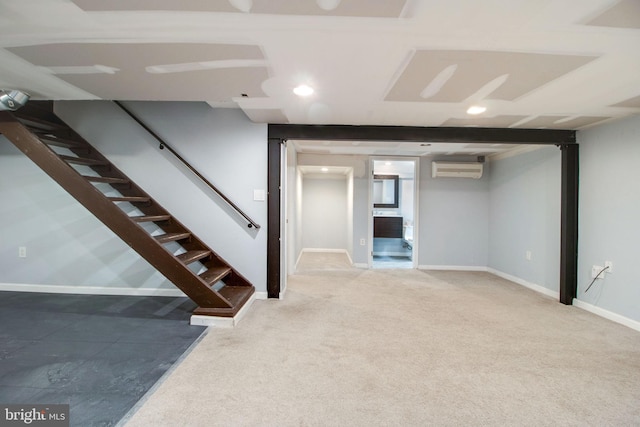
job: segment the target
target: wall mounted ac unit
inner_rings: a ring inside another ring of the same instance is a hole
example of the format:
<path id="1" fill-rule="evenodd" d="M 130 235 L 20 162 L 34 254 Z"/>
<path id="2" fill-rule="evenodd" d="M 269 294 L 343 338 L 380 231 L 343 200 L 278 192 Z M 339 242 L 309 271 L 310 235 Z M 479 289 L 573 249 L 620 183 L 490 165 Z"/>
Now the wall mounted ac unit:
<path id="1" fill-rule="evenodd" d="M 449 177 L 478 179 L 482 177 L 483 169 L 483 163 L 467 162 L 468 163 L 453 162 L 433 162 L 432 164 L 432 177 L 434 178 Z"/>

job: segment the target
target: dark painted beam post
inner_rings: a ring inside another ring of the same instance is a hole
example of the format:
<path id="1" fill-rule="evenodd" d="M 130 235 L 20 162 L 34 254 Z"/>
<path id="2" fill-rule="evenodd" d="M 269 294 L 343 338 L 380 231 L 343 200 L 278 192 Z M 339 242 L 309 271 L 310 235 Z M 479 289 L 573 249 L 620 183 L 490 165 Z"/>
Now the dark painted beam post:
<path id="1" fill-rule="evenodd" d="M 281 215 L 281 194 L 280 190 L 281 186 L 281 147 L 284 139 L 279 138 L 268 138 L 268 193 L 267 197 L 268 209 L 267 252 L 267 288 L 268 298 L 279 298 L 281 277 L 281 227 L 280 223 Z"/>
<path id="2" fill-rule="evenodd" d="M 459 143 L 495 143 L 549 145 L 561 146 L 562 152 L 561 248 L 560 302 L 571 305 L 577 291 L 578 195 L 578 148 L 575 130 L 538 129 L 468 128 L 434 127 L 373 126 L 272 124 L 268 129 L 269 145 L 269 223 L 267 263 L 268 269 L 268 288 L 270 297 L 278 297 L 280 286 L 280 196 L 280 145 L 283 141 L 294 139 L 356 141 L 385 141 Z"/>
<path id="3" fill-rule="evenodd" d="M 561 246 L 560 283 L 559 290 L 561 303 L 571 305 L 577 294 L 578 234 L 578 196 L 579 174 L 579 144 L 565 144 L 561 145 L 562 155 L 561 200 Z"/>

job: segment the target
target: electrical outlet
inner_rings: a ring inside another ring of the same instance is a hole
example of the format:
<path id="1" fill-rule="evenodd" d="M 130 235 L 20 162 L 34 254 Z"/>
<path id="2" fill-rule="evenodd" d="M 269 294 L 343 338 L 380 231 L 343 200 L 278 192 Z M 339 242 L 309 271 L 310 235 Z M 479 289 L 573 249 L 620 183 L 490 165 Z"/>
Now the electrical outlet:
<path id="1" fill-rule="evenodd" d="M 21 258 L 26 258 L 27 254 L 26 251 L 26 247 L 22 246 L 20 248 L 19 246 L 19 251 L 18 256 Z"/>
<path id="2" fill-rule="evenodd" d="M 605 267 L 608 267 L 607 270 L 604 271 L 607 273 L 612 273 L 613 271 L 612 261 L 605 261 Z"/>
<path id="3" fill-rule="evenodd" d="M 361 246 L 365 246 L 366 244 L 366 240 L 364 239 L 360 239 L 360 244 Z"/>
<path id="4" fill-rule="evenodd" d="M 599 273 L 603 270 L 604 267 L 595 265 L 593 265 L 592 268 L 591 277 L 594 278 L 602 279 L 603 277 L 603 275 Z"/>

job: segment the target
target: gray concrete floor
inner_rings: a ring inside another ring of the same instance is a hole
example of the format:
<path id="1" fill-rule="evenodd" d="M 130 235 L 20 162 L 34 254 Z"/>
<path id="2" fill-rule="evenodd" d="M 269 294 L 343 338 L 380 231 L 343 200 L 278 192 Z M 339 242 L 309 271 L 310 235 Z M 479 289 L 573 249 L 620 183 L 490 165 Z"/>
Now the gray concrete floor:
<path id="1" fill-rule="evenodd" d="M 189 325 L 189 318 L 196 305 L 186 298 L 108 296 L 7 292 L 0 292 L 0 404 L 70 404 L 70 426 L 115 426 L 127 413 L 202 334 L 207 328 Z"/>

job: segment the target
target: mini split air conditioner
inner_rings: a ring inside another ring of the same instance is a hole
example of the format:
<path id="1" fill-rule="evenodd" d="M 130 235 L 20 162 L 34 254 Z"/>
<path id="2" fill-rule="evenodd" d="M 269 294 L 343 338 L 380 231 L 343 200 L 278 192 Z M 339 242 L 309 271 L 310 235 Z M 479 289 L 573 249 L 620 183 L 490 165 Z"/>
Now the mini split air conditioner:
<path id="1" fill-rule="evenodd" d="M 435 178 L 449 177 L 462 178 L 469 178 L 478 179 L 482 177 L 483 169 L 483 164 L 474 162 L 461 163 L 457 162 L 432 162 L 432 177 Z"/>

